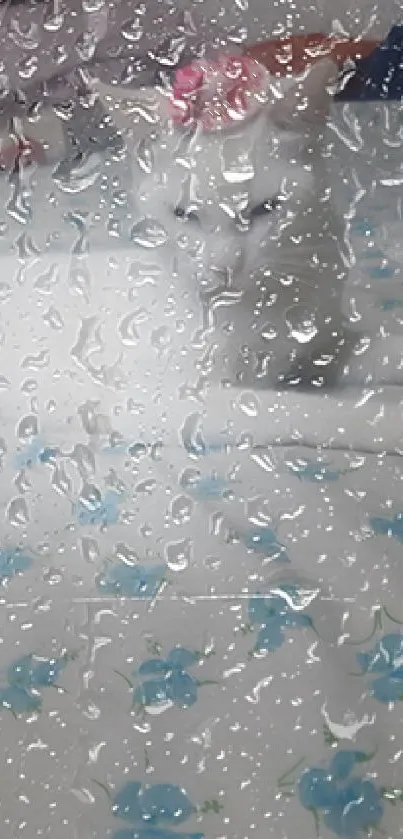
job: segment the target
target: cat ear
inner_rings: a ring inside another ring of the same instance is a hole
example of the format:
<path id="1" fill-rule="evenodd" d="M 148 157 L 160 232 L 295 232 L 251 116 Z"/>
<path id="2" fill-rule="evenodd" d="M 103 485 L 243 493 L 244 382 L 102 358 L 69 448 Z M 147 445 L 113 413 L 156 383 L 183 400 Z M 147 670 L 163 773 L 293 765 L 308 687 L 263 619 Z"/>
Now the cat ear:
<path id="1" fill-rule="evenodd" d="M 338 73 L 337 65 L 331 59 L 325 59 L 314 64 L 304 79 L 292 86 L 272 107 L 270 113 L 271 118 L 276 124 L 289 127 L 291 129 L 300 125 L 307 125 L 325 121 L 328 114 L 332 98 L 331 87 L 336 82 Z"/>

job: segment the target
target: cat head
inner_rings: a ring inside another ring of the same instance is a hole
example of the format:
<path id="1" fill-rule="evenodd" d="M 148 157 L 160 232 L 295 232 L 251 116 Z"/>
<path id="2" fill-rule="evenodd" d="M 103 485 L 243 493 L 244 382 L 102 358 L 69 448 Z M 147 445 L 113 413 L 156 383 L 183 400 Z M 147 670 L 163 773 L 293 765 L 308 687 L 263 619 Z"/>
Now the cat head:
<path id="1" fill-rule="evenodd" d="M 173 122 L 176 126 L 185 128 L 198 127 L 204 134 L 225 132 L 243 125 L 264 109 L 274 122 L 290 125 L 292 120 L 307 124 L 318 123 L 326 116 L 329 108 L 329 85 L 335 80 L 336 66 L 330 59 L 321 60 L 309 68 L 304 78 L 286 81 L 285 92 L 277 78 L 273 78 L 265 67 L 250 57 L 220 54 L 213 60 L 199 59 L 177 70 L 174 76 L 170 96 L 170 110 Z"/>
<path id="2" fill-rule="evenodd" d="M 177 72 L 170 95 L 164 103 L 166 119 L 155 148 L 155 164 L 153 174 L 147 177 L 140 192 L 145 214 L 161 217 L 161 212 L 183 226 L 180 232 L 191 238 L 205 241 L 204 258 L 219 269 L 239 262 L 240 252 L 246 252 L 256 260 L 270 228 L 311 200 L 315 190 L 318 138 L 323 132 L 331 101 L 330 86 L 335 80 L 337 69 L 331 60 L 317 62 L 301 80 L 287 81 L 283 87 L 260 65 L 251 59 L 223 56 L 214 62 L 200 60 Z"/>

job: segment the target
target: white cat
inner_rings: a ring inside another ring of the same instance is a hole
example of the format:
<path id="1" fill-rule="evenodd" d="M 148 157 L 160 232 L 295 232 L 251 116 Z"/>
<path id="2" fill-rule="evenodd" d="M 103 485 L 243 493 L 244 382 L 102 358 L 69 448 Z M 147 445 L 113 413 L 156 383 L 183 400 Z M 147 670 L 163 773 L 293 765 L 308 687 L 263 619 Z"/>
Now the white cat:
<path id="1" fill-rule="evenodd" d="M 201 369 L 206 377 L 249 386 L 327 379 L 334 370 L 334 360 L 345 343 L 341 306 L 346 269 L 339 249 L 344 228 L 334 209 L 326 169 L 325 127 L 331 100 L 330 89 L 338 70 L 329 59 L 315 64 L 303 81 L 290 83 L 283 88 L 260 65 L 255 65 L 259 82 L 253 95 L 223 107 L 224 90 L 215 63 L 195 62 L 196 75 L 205 74 L 197 82 L 198 111 L 195 117 L 195 96 L 174 97 L 167 91 L 145 90 L 125 110 L 116 105 L 116 89 L 111 100 L 105 87 L 100 92 L 113 106 L 113 116 L 127 128 L 127 115 L 138 115 L 132 133 L 138 145 L 135 184 L 138 200 L 138 218 L 134 226 L 133 241 L 140 247 L 141 261 L 150 254 L 154 263 L 162 261 L 169 276 L 159 290 L 159 302 L 154 307 L 154 328 L 169 322 L 168 309 L 180 325 L 178 336 L 184 335 L 184 324 L 192 323 L 201 355 L 207 347 Z M 187 337 L 181 352 L 183 371 L 186 375 L 184 357 L 190 355 Z M 184 119 L 180 109 L 194 109 Z M 140 123 L 143 136 L 138 140 Z"/>

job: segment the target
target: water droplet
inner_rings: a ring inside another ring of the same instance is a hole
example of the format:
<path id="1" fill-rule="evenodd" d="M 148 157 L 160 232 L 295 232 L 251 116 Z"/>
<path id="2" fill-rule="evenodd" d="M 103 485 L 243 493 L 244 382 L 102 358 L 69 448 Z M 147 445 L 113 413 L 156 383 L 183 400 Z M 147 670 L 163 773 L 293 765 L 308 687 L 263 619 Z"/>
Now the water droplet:
<path id="1" fill-rule="evenodd" d="M 236 446 L 239 450 L 243 451 L 245 450 L 252 449 L 253 445 L 253 438 L 251 434 L 244 432 L 242 432 L 236 441 Z"/>
<path id="2" fill-rule="evenodd" d="M 53 294 L 54 286 L 58 283 L 60 278 L 58 266 L 53 264 L 49 269 L 38 277 L 34 284 L 34 288 L 38 293 L 45 294 Z"/>
<path id="3" fill-rule="evenodd" d="M 36 73 L 38 68 L 38 56 L 32 55 L 27 58 L 21 61 L 19 65 L 18 70 L 20 76 L 24 81 L 28 81 L 32 79 Z"/>
<path id="4" fill-rule="evenodd" d="M 83 444 L 77 444 L 74 449 L 69 458 L 75 465 L 83 479 L 91 477 L 95 474 L 96 465 L 95 456 L 90 447 Z"/>
<path id="5" fill-rule="evenodd" d="M 25 472 L 21 471 L 17 476 L 14 482 L 17 491 L 21 494 L 28 492 L 31 487 L 31 484 Z"/>
<path id="6" fill-rule="evenodd" d="M 139 461 L 146 456 L 147 452 L 147 446 L 143 443 L 137 443 L 130 446 L 128 450 L 129 454 L 135 461 Z"/>
<path id="7" fill-rule="evenodd" d="M 201 455 L 205 454 L 206 446 L 203 436 L 202 429 L 202 419 L 201 415 L 197 413 L 189 414 L 186 418 L 181 429 L 180 434 L 183 446 L 190 454 L 197 455 Z"/>
<path id="8" fill-rule="evenodd" d="M 94 436 L 110 433 L 111 431 L 110 424 L 108 418 L 99 412 L 97 402 L 88 401 L 78 408 L 78 412 L 84 429 L 89 436 Z M 79 445 L 75 450 L 82 448 Z"/>
<path id="9" fill-rule="evenodd" d="M 179 62 L 185 46 L 185 41 L 183 36 L 178 37 L 167 37 L 159 44 L 158 48 L 155 52 L 151 50 L 149 52 L 150 57 L 163 67 L 175 68 Z"/>
<path id="10" fill-rule="evenodd" d="M 303 344 L 310 342 L 317 335 L 318 331 L 315 321 L 315 314 L 311 312 L 301 305 L 292 306 L 287 312 L 286 317 L 286 322 L 290 333 L 290 337 L 294 338 L 298 343 Z"/>
<path id="11" fill-rule="evenodd" d="M 101 492 L 99 488 L 93 484 L 88 483 L 84 483 L 81 490 L 79 498 L 79 503 L 84 507 L 86 511 L 91 512 L 98 511 L 102 504 L 102 496 Z"/>
<path id="12" fill-rule="evenodd" d="M 152 345 L 158 352 L 158 353 L 162 354 L 168 350 L 172 342 L 170 330 L 166 327 L 159 327 L 152 332 L 150 340 Z"/>
<path id="13" fill-rule="evenodd" d="M 112 205 L 114 208 L 119 207 L 126 207 L 128 200 L 128 195 L 126 191 L 122 190 L 115 190 L 112 195 Z"/>
<path id="14" fill-rule="evenodd" d="M 48 351 L 44 350 L 35 355 L 29 355 L 24 358 L 21 366 L 25 369 L 31 370 L 35 372 L 48 366 L 50 360 Z"/>
<path id="15" fill-rule="evenodd" d="M 63 577 L 61 573 L 58 569 L 50 568 L 44 572 L 43 577 L 44 582 L 52 586 L 57 585 L 63 582 Z"/>
<path id="16" fill-rule="evenodd" d="M 85 191 L 95 185 L 101 174 L 101 156 L 98 154 L 82 153 L 73 161 L 62 161 L 56 168 L 53 173 L 53 178 L 55 183 L 61 191 L 70 194 L 77 194 Z"/>
<path id="17" fill-rule="evenodd" d="M 143 138 L 145 139 L 141 140 L 137 148 L 137 161 L 140 167 L 144 173 L 149 174 L 151 173 L 154 166 L 154 156 L 152 144 L 148 138 Z"/>
<path id="18" fill-rule="evenodd" d="M 122 342 L 127 346 L 134 346 L 139 340 L 139 334 L 136 328 L 137 312 L 131 312 L 123 317 L 118 326 L 118 332 Z"/>
<path id="19" fill-rule="evenodd" d="M 69 273 L 69 284 L 71 292 L 83 297 L 88 303 L 90 299 L 91 285 L 91 276 L 89 271 L 82 265 L 72 267 Z M 80 247 L 82 246 L 84 241 L 86 242 L 86 251 L 88 247 L 88 242 L 86 238 L 80 236 Z M 75 251 L 75 255 L 77 255 L 77 251 Z"/>
<path id="20" fill-rule="evenodd" d="M 30 221 L 32 217 L 31 194 L 24 182 L 22 170 L 23 166 L 22 159 L 16 160 L 16 164 L 10 175 L 9 179 L 11 186 L 11 194 L 6 206 L 6 211 L 8 215 L 22 225 L 26 225 Z"/>
<path id="21" fill-rule="evenodd" d="M 209 555 L 204 558 L 203 563 L 205 568 L 209 570 L 216 571 L 220 569 L 222 562 L 217 556 Z"/>
<path id="22" fill-rule="evenodd" d="M 21 419 L 18 425 L 17 430 L 17 435 L 20 440 L 26 441 L 32 438 L 37 436 L 39 432 L 38 421 L 37 416 L 33 415 L 27 415 Z"/>
<path id="23" fill-rule="evenodd" d="M 131 234 L 132 241 L 139 246 L 150 249 L 159 247 L 167 243 L 168 235 L 164 227 L 157 220 L 145 218 L 138 222 L 132 227 Z"/>
<path id="24" fill-rule="evenodd" d="M 121 224 L 119 220 L 114 218 L 109 218 L 107 225 L 107 232 L 110 237 L 119 238 L 121 235 Z"/>
<path id="25" fill-rule="evenodd" d="M 201 478 L 201 474 L 199 470 L 189 467 L 184 469 L 180 477 L 180 485 L 185 489 L 194 489 L 197 485 Z"/>
<path id="26" fill-rule="evenodd" d="M 147 705 L 146 703 L 145 708 L 146 712 L 151 716 L 158 716 L 165 712 L 173 707 L 173 701 L 169 699 L 159 700 L 158 703 Z"/>
<path id="27" fill-rule="evenodd" d="M 184 495 L 181 495 L 172 500 L 171 507 L 171 517 L 175 524 L 181 524 L 185 522 L 190 520 L 192 513 L 193 507 L 193 503 L 191 499 Z"/>
<path id="28" fill-rule="evenodd" d="M 127 404 L 127 409 L 128 413 L 133 414 L 131 415 L 139 416 L 143 415 L 145 411 L 145 407 L 143 403 L 137 402 L 132 399 L 128 399 Z"/>
<path id="29" fill-rule="evenodd" d="M 26 500 L 21 496 L 11 500 L 7 509 L 7 517 L 11 524 L 15 526 L 25 526 L 29 521 L 29 512 Z"/>
<path id="30" fill-rule="evenodd" d="M 161 266 L 146 264 L 135 260 L 130 266 L 127 273 L 127 278 L 137 289 L 149 285 L 156 286 L 158 279 L 162 273 Z"/>
<path id="31" fill-rule="evenodd" d="M 117 559 L 127 565 L 134 567 L 139 564 L 139 558 L 135 551 L 124 543 L 120 542 L 115 545 L 115 555 Z"/>
<path id="32" fill-rule="evenodd" d="M 97 40 L 96 33 L 91 31 L 84 31 L 79 37 L 76 42 L 75 48 L 82 62 L 85 63 L 89 62 L 94 56 L 95 51 L 97 46 Z"/>
<path id="33" fill-rule="evenodd" d="M 99 548 L 98 543 L 96 539 L 91 537 L 82 537 L 81 542 L 81 549 L 83 557 L 86 561 L 92 563 L 96 562 L 99 558 Z"/>
<path id="34" fill-rule="evenodd" d="M 48 326 L 56 331 L 61 331 L 64 327 L 64 322 L 61 314 L 55 307 L 51 306 L 48 310 L 43 316 L 43 320 Z"/>
<path id="35" fill-rule="evenodd" d="M 149 478 L 142 481 L 135 486 L 135 490 L 136 494 L 140 494 L 151 495 L 157 486 L 157 482 L 153 479 Z"/>
<path id="36" fill-rule="evenodd" d="M 133 43 L 139 41 L 141 38 L 143 33 L 143 29 L 140 23 L 139 17 L 136 17 L 123 24 L 121 31 L 122 37 L 126 40 Z"/>
<path id="37" fill-rule="evenodd" d="M 72 486 L 71 480 L 66 473 L 62 465 L 57 464 L 54 469 L 52 477 L 52 487 L 57 493 L 61 495 L 65 495 L 69 496 L 71 492 Z"/>
<path id="38" fill-rule="evenodd" d="M 84 12 L 88 14 L 95 13 L 100 11 L 105 8 L 105 0 L 82 0 L 82 7 Z"/>
<path id="39" fill-rule="evenodd" d="M 5 302 L 10 298 L 12 293 L 12 289 L 10 285 L 7 283 L 0 283 L 0 302 Z"/>
<path id="40" fill-rule="evenodd" d="M 62 28 L 64 21 L 64 14 L 60 12 L 56 13 L 54 12 L 55 4 L 50 4 L 49 10 L 45 12 L 45 16 L 43 22 L 43 27 L 46 31 L 54 33 L 58 31 Z"/>
<path id="41" fill-rule="evenodd" d="M 236 185 L 251 181 L 255 177 L 255 172 L 253 164 L 249 157 L 248 152 L 238 154 L 234 161 L 231 158 L 231 154 L 229 155 L 222 172 L 224 180 L 228 183 Z"/>
<path id="42" fill-rule="evenodd" d="M 261 330 L 261 335 L 263 339 L 267 341 L 271 341 L 276 338 L 278 333 L 276 327 L 270 323 L 266 323 Z"/>
<path id="43" fill-rule="evenodd" d="M 9 79 L 5 74 L 0 74 L 0 99 L 4 99 L 8 96 L 10 92 Z"/>
<path id="44" fill-rule="evenodd" d="M 53 604 L 52 599 L 41 598 L 34 599 L 33 604 L 35 614 L 36 613 L 46 612 L 50 612 L 52 608 Z"/>
<path id="45" fill-rule="evenodd" d="M 191 540 L 186 538 L 182 540 L 168 543 L 165 547 L 165 551 L 166 563 L 170 570 L 179 572 L 187 569 L 191 560 L 192 546 Z"/>
<path id="46" fill-rule="evenodd" d="M 14 242 L 14 246 L 17 252 L 18 258 L 19 260 L 24 261 L 29 260 L 33 257 L 40 255 L 40 249 L 35 243 L 30 235 L 26 233 L 22 233 Z"/>
<path id="47" fill-rule="evenodd" d="M 160 442 L 156 442 L 158 443 L 153 444 L 151 448 L 150 456 L 153 461 L 158 461 L 162 460 L 163 444 Z"/>
<path id="48" fill-rule="evenodd" d="M 240 409 L 247 417 L 254 417 L 258 416 L 259 410 L 259 402 L 256 396 L 251 392 L 245 392 L 240 395 L 239 404 Z"/>

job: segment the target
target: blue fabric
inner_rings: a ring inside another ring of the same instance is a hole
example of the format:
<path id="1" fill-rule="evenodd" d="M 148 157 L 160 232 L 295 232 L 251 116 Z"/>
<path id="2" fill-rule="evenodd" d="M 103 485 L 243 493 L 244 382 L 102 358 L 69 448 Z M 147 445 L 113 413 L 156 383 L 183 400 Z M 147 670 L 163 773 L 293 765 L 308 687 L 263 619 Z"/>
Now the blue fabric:
<path id="1" fill-rule="evenodd" d="M 355 73 L 335 96 L 336 101 L 356 101 L 401 100 L 403 92 L 403 26 L 395 25 L 390 31 L 385 41 L 366 58 L 357 61 Z"/>

